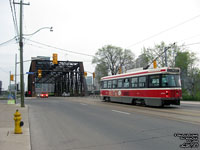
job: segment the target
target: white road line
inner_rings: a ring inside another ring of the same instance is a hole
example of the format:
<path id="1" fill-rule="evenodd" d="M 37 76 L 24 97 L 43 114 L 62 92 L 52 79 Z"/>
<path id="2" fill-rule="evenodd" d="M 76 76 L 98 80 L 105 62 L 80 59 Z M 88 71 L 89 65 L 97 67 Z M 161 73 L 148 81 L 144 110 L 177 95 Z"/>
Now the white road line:
<path id="1" fill-rule="evenodd" d="M 89 104 L 81 103 L 80 104 L 85 106 Z"/>
<path id="2" fill-rule="evenodd" d="M 114 112 L 125 114 L 130 115 L 130 113 L 121 111 L 115 110 L 111 110 Z"/>

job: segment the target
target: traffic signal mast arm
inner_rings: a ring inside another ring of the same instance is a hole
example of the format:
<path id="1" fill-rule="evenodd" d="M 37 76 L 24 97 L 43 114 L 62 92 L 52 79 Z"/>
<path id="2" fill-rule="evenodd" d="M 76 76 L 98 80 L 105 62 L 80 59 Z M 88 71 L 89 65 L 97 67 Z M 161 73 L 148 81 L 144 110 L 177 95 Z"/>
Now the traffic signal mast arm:
<path id="1" fill-rule="evenodd" d="M 161 56 L 169 49 L 173 47 L 171 46 L 167 47 L 166 47 L 164 51 L 151 62 L 150 64 L 143 68 L 145 70 L 149 68 L 154 62 L 155 61 Z M 176 43 L 172 44 L 175 45 L 175 44 Z"/>

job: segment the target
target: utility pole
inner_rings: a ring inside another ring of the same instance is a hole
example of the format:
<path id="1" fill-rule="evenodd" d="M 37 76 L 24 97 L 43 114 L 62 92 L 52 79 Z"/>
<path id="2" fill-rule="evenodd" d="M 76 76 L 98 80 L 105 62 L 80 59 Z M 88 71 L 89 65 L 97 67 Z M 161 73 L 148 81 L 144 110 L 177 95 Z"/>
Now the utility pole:
<path id="1" fill-rule="evenodd" d="M 15 54 L 15 103 L 16 105 L 17 97 L 17 54 Z"/>
<path id="2" fill-rule="evenodd" d="M 9 84 L 9 94 L 11 97 L 11 72 L 10 70 L 10 74 L 9 79 L 10 77 Z"/>
<path id="3" fill-rule="evenodd" d="M 25 107 L 24 102 L 24 80 L 23 65 L 23 17 L 22 19 L 23 15 L 23 5 L 31 5 L 28 3 L 29 4 L 23 3 L 23 0 L 20 0 L 20 3 L 13 2 L 15 3 L 13 4 L 19 4 L 20 6 L 20 37 L 19 41 L 20 53 L 20 82 L 21 98 L 21 107 Z"/>
<path id="4" fill-rule="evenodd" d="M 164 47 L 165 59 L 165 67 L 168 67 L 167 60 L 167 50 L 170 48 Z"/>
<path id="5" fill-rule="evenodd" d="M 167 68 L 167 55 L 166 51 L 171 48 L 172 48 L 172 45 L 168 47 L 165 47 L 163 48 L 164 50 L 160 55 L 155 58 L 152 62 L 142 69 L 144 69 L 144 70 L 148 69 L 151 65 L 151 63 L 152 65 L 154 61 L 155 61 L 165 53 L 165 65 Z M 172 44 L 175 45 L 175 43 Z M 162 60 L 163 60 L 163 59 L 162 58 Z"/>

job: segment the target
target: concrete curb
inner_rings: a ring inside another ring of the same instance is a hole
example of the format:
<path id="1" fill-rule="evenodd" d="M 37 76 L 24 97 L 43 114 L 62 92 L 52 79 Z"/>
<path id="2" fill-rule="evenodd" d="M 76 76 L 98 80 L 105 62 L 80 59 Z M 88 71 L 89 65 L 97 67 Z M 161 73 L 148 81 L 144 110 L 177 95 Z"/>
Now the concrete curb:
<path id="1" fill-rule="evenodd" d="M 190 101 L 181 101 L 182 104 L 199 104 L 200 106 L 200 102 Z"/>

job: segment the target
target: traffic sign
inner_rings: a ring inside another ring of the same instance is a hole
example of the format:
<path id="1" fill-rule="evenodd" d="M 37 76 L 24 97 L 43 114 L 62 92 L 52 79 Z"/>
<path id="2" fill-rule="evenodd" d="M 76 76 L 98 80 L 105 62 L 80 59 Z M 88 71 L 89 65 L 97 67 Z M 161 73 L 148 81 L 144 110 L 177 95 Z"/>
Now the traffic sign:
<path id="1" fill-rule="evenodd" d="M 34 74 L 34 72 L 26 72 L 26 74 Z"/>

